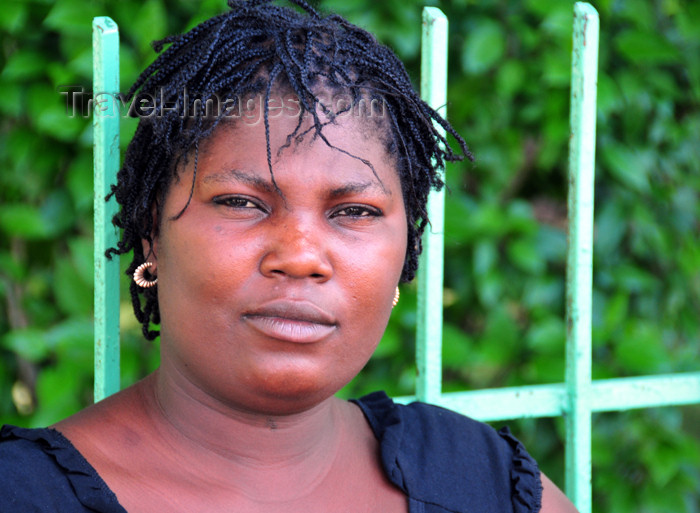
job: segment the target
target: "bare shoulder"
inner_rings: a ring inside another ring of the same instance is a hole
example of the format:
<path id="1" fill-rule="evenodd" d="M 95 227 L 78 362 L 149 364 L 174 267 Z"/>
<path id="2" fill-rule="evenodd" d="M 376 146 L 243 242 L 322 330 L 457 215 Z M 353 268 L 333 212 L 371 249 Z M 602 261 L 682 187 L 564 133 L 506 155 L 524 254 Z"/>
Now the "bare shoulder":
<path id="1" fill-rule="evenodd" d="M 52 426 L 64 435 L 89 462 L 94 464 L 106 458 L 111 459 L 123 453 L 125 448 L 135 445 L 138 440 L 144 437 L 146 422 L 142 398 L 142 394 L 139 389 L 139 385 L 135 385 L 101 401 Z"/>
<path id="2" fill-rule="evenodd" d="M 575 507 L 562 491 L 544 474 L 542 472 L 541 477 L 543 487 L 542 504 L 541 513 L 578 513 L 578 511 Z"/>

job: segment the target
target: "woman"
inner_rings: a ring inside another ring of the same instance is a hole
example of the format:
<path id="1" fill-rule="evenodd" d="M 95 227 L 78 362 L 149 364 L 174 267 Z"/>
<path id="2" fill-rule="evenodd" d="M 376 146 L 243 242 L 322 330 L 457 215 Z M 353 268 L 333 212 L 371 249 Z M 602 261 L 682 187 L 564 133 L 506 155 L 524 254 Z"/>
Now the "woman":
<path id="1" fill-rule="evenodd" d="M 429 189 L 442 186 L 434 167 L 458 158 L 433 127 L 433 120 L 449 130 L 469 157 L 466 145 L 451 127 L 417 97 L 399 60 L 366 33 L 336 16 L 322 17 L 301 0 L 295 1 L 304 14 L 263 1 L 231 1 L 232 10 L 166 42 L 171 45 L 141 76 L 133 88 L 141 120 L 113 191 L 122 208 L 114 223 L 123 229 L 123 239 L 112 253 L 134 252 L 132 300 L 147 339 L 159 335 L 151 326 L 160 323 L 161 367 L 141 382 L 43 431 L 3 427 L 0 460 L 5 481 L 0 497 L 1 511 L 198 512 L 320 512 L 575 511 L 560 491 L 540 474 L 534 461 L 507 431 L 497 434 L 491 428 L 448 411 L 422 404 L 399 408 L 380 392 L 350 403 L 333 396 L 361 370 L 378 344 L 398 295 L 397 283 L 414 277 Z"/>

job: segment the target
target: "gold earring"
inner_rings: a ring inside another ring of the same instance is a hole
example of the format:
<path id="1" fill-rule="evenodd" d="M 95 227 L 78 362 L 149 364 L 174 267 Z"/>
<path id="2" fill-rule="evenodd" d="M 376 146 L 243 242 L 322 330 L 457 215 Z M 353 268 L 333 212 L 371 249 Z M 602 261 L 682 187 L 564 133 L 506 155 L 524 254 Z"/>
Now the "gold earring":
<path id="1" fill-rule="evenodd" d="M 392 308 L 397 306 L 395 305 L 397 305 L 399 301 L 400 295 L 399 287 L 397 285 L 394 297 L 392 303 Z"/>
<path id="2" fill-rule="evenodd" d="M 145 270 L 153 266 L 153 262 L 144 262 L 143 264 L 139 265 L 136 269 L 133 274 L 133 279 L 135 283 L 139 286 L 143 288 L 149 288 L 155 286 L 158 280 L 157 277 L 155 279 L 149 280 L 145 278 Z"/>

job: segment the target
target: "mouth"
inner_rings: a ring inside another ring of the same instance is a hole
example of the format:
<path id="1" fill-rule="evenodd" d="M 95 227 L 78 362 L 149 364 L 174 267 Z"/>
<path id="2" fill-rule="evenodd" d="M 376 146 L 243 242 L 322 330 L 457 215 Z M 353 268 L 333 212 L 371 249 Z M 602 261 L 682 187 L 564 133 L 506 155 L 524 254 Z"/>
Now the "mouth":
<path id="1" fill-rule="evenodd" d="M 245 313 L 242 317 L 253 329 L 268 337 L 282 341 L 298 343 L 310 343 L 319 342 L 333 333 L 338 327 L 336 320 L 330 315 L 311 303 L 299 302 L 280 301 L 266 304 Z"/>

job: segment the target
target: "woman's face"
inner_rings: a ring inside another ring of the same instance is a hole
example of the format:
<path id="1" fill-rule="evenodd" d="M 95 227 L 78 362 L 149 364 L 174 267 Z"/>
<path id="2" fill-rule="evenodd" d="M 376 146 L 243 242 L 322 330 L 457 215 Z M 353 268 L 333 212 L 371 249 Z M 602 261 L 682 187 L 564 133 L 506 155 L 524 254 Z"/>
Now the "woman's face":
<path id="1" fill-rule="evenodd" d="M 264 122 L 239 121 L 219 128 L 200 150 L 192 201 L 179 219 L 173 219 L 187 203 L 192 183 L 193 157 L 168 191 L 154 248 L 161 319 L 162 371 L 187 381 L 229 407 L 255 412 L 290 413 L 308 408 L 331 396 L 359 372 L 375 349 L 386 326 L 405 257 L 407 240 L 406 217 L 399 178 L 392 158 L 387 153 L 374 120 L 350 116 L 322 129 L 329 142 L 341 152 L 308 133 L 303 140 L 277 152 L 298 123 L 298 117 L 280 116 L 270 119 L 270 143 L 276 189 L 268 168 Z M 370 161 L 376 174 L 364 163 L 351 155 Z"/>

